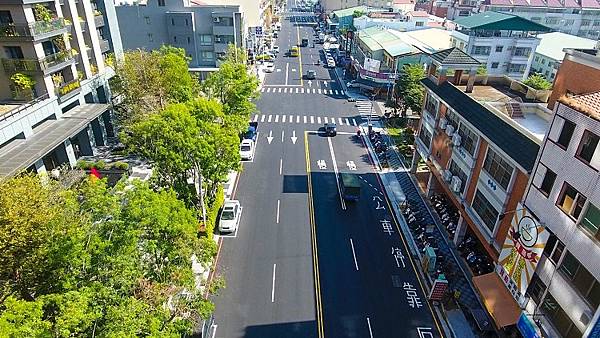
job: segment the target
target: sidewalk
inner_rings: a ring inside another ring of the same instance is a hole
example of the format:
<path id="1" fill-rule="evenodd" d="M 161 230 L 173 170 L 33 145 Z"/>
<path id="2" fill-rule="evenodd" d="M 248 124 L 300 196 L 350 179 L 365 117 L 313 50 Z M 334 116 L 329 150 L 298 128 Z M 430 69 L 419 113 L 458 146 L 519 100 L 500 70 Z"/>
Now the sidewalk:
<path id="1" fill-rule="evenodd" d="M 395 216 L 399 221 L 401 229 L 409 245 L 410 253 L 417 262 L 422 262 L 421 252 L 415 242 L 410 228 L 407 224 L 399 208 L 400 204 L 405 201 L 410 201 L 411 207 L 418 209 L 426 224 L 435 224 L 434 230 L 432 234 L 436 240 L 439 249 L 438 253 L 445 257 L 449 269 L 447 278 L 449 282 L 448 291 L 456 290 L 460 292 L 459 303 L 466 311 L 473 311 L 477 313 L 486 313 L 488 328 L 493 330 L 490 319 L 484 309 L 471 282 L 471 276 L 463 265 L 462 260 L 453 244 L 451 244 L 442 231 L 439 223 L 420 193 L 409 171 L 404 165 L 400 156 L 391 146 L 388 152 L 388 168 L 381 167 L 367 137 L 364 138 L 369 148 L 369 152 L 379 168 L 379 174 L 388 197 L 393 207 Z M 472 316 L 466 312 L 464 316 L 460 310 L 444 311 L 443 306 L 435 307 L 442 310 L 452 332 L 455 337 L 469 337 L 484 336 L 475 334 L 473 325 L 466 320 L 465 316 Z M 428 288 L 430 288 L 436 276 L 428 274 L 422 270 Z M 380 122 L 373 125 L 375 131 L 383 130 Z M 391 144 L 391 140 L 384 134 L 385 143 Z M 366 135 L 366 127 L 362 126 L 364 135 Z"/>

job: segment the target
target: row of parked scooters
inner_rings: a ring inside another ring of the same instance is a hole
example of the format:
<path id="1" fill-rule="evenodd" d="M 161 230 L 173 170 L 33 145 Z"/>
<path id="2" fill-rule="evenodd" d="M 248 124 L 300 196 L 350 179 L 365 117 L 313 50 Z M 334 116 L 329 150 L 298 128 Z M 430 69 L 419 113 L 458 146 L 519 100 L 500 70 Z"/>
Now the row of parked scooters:
<path id="1" fill-rule="evenodd" d="M 494 265 L 487 255 L 481 252 L 477 240 L 472 235 L 467 234 L 458 246 L 458 250 L 469 266 L 472 272 L 476 275 L 486 274 L 494 271 Z M 431 197 L 431 203 L 438 214 L 443 224 L 446 228 L 451 238 L 453 238 L 456 232 L 459 216 L 457 211 L 451 203 L 446 197 L 440 194 L 436 194 Z"/>
<path id="2" fill-rule="evenodd" d="M 370 133 L 369 138 L 375 152 L 379 160 L 382 165 L 387 165 L 387 159 L 388 161 L 387 154 L 388 146 L 385 142 L 380 132 L 374 132 L 374 131 Z"/>

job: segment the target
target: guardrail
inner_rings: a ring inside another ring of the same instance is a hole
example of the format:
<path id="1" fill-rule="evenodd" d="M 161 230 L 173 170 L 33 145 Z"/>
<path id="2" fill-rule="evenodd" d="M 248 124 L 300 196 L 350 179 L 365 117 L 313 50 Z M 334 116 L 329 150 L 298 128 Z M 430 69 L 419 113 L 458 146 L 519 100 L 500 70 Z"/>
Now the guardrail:
<path id="1" fill-rule="evenodd" d="M 4 121 L 26 110 L 32 106 L 40 102 L 49 98 L 49 94 L 45 94 L 40 96 L 13 109 L 2 115 L 0 115 L 0 122 Z"/>

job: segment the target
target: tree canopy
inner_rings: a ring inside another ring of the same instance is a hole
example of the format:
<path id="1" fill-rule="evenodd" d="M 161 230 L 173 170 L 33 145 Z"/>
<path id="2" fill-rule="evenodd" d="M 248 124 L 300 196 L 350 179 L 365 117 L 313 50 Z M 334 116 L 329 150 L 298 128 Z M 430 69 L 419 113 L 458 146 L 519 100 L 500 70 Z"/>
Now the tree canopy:
<path id="1" fill-rule="evenodd" d="M 394 95 L 402 110 L 402 115 L 406 115 L 406 113 L 409 108 L 413 111 L 419 111 L 424 97 L 424 90 L 419 81 L 425 77 L 425 73 L 421 64 L 410 64 L 408 65 L 404 65 L 399 74 L 399 76 L 394 87 Z"/>

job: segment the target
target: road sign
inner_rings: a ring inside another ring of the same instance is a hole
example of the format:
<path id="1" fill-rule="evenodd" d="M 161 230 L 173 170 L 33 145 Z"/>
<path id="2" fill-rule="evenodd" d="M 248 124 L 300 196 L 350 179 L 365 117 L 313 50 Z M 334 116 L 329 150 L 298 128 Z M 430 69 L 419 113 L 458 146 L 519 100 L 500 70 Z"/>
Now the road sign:
<path id="1" fill-rule="evenodd" d="M 429 299 L 433 301 L 441 301 L 448 287 L 448 281 L 443 279 L 436 279 L 432 287 L 429 295 Z"/>

